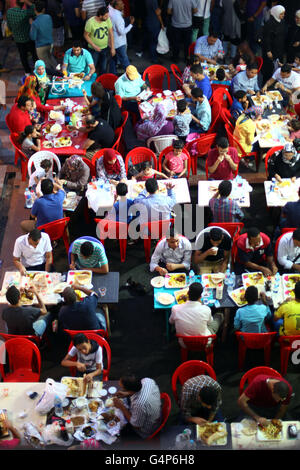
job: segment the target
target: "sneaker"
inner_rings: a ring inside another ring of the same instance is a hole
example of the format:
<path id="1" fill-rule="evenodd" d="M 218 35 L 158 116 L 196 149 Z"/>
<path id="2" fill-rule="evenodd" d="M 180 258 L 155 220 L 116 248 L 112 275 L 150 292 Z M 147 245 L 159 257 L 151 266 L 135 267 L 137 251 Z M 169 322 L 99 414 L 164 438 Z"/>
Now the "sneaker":
<path id="1" fill-rule="evenodd" d="M 136 56 L 140 57 L 140 59 L 143 55 L 143 53 L 141 52 L 136 52 Z"/>

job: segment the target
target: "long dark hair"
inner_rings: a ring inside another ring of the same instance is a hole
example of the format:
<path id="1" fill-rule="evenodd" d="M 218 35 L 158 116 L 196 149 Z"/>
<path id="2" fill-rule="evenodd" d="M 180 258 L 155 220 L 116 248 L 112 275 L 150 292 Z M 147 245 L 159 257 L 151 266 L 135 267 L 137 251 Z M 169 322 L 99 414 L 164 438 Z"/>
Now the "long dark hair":
<path id="1" fill-rule="evenodd" d="M 29 125 L 25 127 L 23 132 L 20 133 L 19 138 L 19 143 L 22 144 L 24 140 L 28 137 L 28 135 L 32 134 L 34 130 L 34 126 L 33 125 Z"/>

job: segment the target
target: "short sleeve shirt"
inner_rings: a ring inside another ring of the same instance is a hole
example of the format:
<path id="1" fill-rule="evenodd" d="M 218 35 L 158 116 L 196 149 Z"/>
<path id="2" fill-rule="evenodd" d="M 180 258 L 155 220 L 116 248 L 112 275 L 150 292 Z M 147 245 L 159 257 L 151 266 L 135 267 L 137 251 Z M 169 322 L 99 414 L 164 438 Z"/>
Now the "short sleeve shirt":
<path id="1" fill-rule="evenodd" d="M 96 350 L 96 351 L 86 355 L 81 353 L 75 346 L 73 346 L 68 353 L 69 356 L 73 357 L 77 356 L 78 361 L 86 365 L 86 369 L 89 371 L 94 370 L 96 370 L 96 365 L 100 363 L 103 368 L 103 357 L 102 348 L 99 346 Z"/>
<path id="2" fill-rule="evenodd" d="M 8 330 L 8 334 L 33 335 L 35 334 L 32 324 L 39 318 L 40 314 L 40 309 L 35 307 L 27 306 L 23 306 L 19 307 L 9 307 L 4 309 L 2 315 L 2 319 L 6 322 Z"/>
<path id="3" fill-rule="evenodd" d="M 66 64 L 68 73 L 88 73 L 89 69 L 89 65 L 94 63 L 91 54 L 88 50 L 84 49 L 82 49 L 82 53 L 78 56 L 74 55 L 73 52 L 72 48 L 71 48 L 65 52 L 64 59 L 64 64 Z"/>
<path id="4" fill-rule="evenodd" d="M 300 76 L 297 72 L 293 71 L 291 71 L 290 77 L 284 78 L 281 77 L 280 68 L 278 68 L 273 75 L 272 78 L 281 83 L 287 88 L 290 90 L 292 90 L 300 87 Z"/>
<path id="5" fill-rule="evenodd" d="M 266 375 L 259 375 L 254 378 L 250 384 L 246 389 L 244 393 L 249 398 L 249 402 L 255 406 L 260 407 L 265 407 L 269 408 L 277 406 L 278 404 L 273 398 L 272 394 L 268 386 L 267 379 L 274 379 L 274 377 L 270 377 Z M 289 388 L 288 397 L 280 404 L 288 405 L 290 401 L 292 394 L 292 388 L 288 382 L 282 378 L 279 380 L 286 382 Z"/>
<path id="6" fill-rule="evenodd" d="M 63 218 L 63 207 L 62 207 L 65 196 L 65 192 L 63 190 L 59 190 L 57 193 L 53 193 L 49 195 L 45 195 L 35 201 L 31 211 L 33 215 L 37 217 L 37 227 L 56 220 Z"/>
<path id="7" fill-rule="evenodd" d="M 94 44 L 100 48 L 104 49 L 108 47 L 108 40 L 109 36 L 108 32 L 112 27 L 112 23 L 109 18 L 105 21 L 100 22 L 95 19 L 97 17 L 91 17 L 87 22 L 85 27 L 85 31 L 88 32 Z M 90 45 L 88 46 L 92 49 Z"/>
<path id="8" fill-rule="evenodd" d="M 79 330 L 88 330 L 101 329 L 101 325 L 96 315 L 96 311 L 98 300 L 98 296 L 94 293 L 90 294 L 92 295 L 86 297 L 81 301 L 76 302 L 72 305 L 65 305 L 61 307 L 59 314 L 59 324 L 62 329 Z"/>
<path id="9" fill-rule="evenodd" d="M 206 261 L 216 261 L 220 260 L 224 258 L 224 251 L 230 251 L 232 242 L 230 236 L 224 233 L 223 238 L 221 242 L 218 246 L 218 251 L 216 255 L 211 255 L 206 257 Z M 210 237 L 209 233 L 205 233 L 204 236 L 204 242 L 202 247 L 200 251 L 203 253 L 213 247 L 212 243 L 211 245 Z"/>
<path id="10" fill-rule="evenodd" d="M 166 164 L 169 170 L 179 174 L 183 171 L 184 167 L 184 163 L 183 162 L 188 159 L 187 155 L 183 152 L 179 155 L 177 156 L 176 157 L 172 151 L 167 154 L 165 158 Z"/>
<path id="11" fill-rule="evenodd" d="M 231 180 L 234 176 L 233 172 L 227 160 L 224 158 L 222 162 L 218 166 L 215 172 L 209 175 L 214 179 L 217 180 Z M 217 149 L 213 149 L 208 152 L 207 163 L 208 167 L 213 166 L 219 156 L 219 153 Z M 230 146 L 228 153 L 235 164 L 237 164 L 239 161 L 238 153 L 236 149 Z"/>
<path id="12" fill-rule="evenodd" d="M 108 262 L 104 248 L 102 244 L 91 241 L 90 242 L 93 246 L 94 250 L 91 256 L 87 258 L 85 258 L 81 255 L 80 251 L 82 244 L 88 240 L 81 239 L 76 241 L 73 243 L 72 252 L 73 254 L 77 255 L 80 267 L 87 268 L 99 267 L 99 268 L 108 263 Z"/>

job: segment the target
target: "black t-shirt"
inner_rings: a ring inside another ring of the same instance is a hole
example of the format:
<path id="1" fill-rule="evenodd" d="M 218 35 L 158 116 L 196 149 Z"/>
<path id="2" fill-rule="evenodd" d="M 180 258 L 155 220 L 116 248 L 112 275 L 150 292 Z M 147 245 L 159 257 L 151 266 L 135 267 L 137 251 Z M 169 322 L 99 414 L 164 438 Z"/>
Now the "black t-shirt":
<path id="1" fill-rule="evenodd" d="M 59 324 L 62 329 L 79 330 L 88 330 L 101 329 L 101 325 L 96 315 L 96 311 L 98 300 L 97 295 L 91 294 L 90 296 L 86 297 L 81 301 L 77 302 L 72 305 L 66 305 L 61 308 L 59 314 Z"/>
<path id="2" fill-rule="evenodd" d="M 281 178 L 285 178 L 300 177 L 300 159 L 292 166 L 291 166 L 283 161 L 282 152 L 280 152 L 271 157 L 268 163 L 268 179 L 271 180 L 277 173 Z"/>
<path id="3" fill-rule="evenodd" d="M 99 117 L 100 117 L 106 121 L 107 121 L 110 126 L 115 130 L 116 128 L 121 126 L 123 120 L 121 110 L 114 97 L 107 90 L 106 93 L 103 99 L 100 110 L 99 109 L 100 113 Z"/>
<path id="4" fill-rule="evenodd" d="M 101 146 L 103 148 L 111 148 L 114 142 L 115 138 L 114 131 L 110 125 L 104 120 L 100 118 L 98 120 L 97 118 L 98 124 L 93 130 L 88 133 L 88 138 Z"/>
<path id="5" fill-rule="evenodd" d="M 218 251 L 216 255 L 215 256 L 211 255 L 206 257 L 207 262 L 208 261 L 216 261 L 220 260 L 224 258 L 224 251 L 230 251 L 232 242 L 230 236 L 224 233 L 223 238 L 221 242 L 218 246 Z M 205 232 L 204 237 L 204 242 L 202 247 L 200 251 L 203 253 L 213 247 L 210 240 L 210 234 Z"/>
<path id="6" fill-rule="evenodd" d="M 6 322 L 8 330 L 8 334 L 32 335 L 35 334 L 32 324 L 38 319 L 41 314 L 39 308 L 28 306 L 22 306 L 20 307 L 9 307 L 4 309 L 2 315 L 2 319 Z"/>

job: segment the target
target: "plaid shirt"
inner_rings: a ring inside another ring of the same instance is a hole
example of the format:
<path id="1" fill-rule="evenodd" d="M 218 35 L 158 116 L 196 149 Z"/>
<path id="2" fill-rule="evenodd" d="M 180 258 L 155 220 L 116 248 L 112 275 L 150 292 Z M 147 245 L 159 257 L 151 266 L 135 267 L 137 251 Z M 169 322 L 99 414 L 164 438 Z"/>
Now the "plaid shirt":
<path id="1" fill-rule="evenodd" d="M 217 404 L 215 408 L 210 411 L 216 411 L 220 407 L 222 403 L 221 394 L 222 390 L 220 385 L 214 380 L 210 377 L 206 375 L 200 375 L 187 380 L 184 384 L 181 393 L 181 411 L 185 418 L 192 417 L 191 410 L 195 402 L 197 402 L 200 390 L 204 387 L 209 386 L 216 388 L 219 391 Z"/>
<path id="2" fill-rule="evenodd" d="M 239 222 L 244 216 L 243 212 L 237 203 L 237 202 L 228 198 L 216 198 L 212 197 L 209 202 L 209 206 L 213 214 L 213 222 L 219 223 L 228 222 Z"/>
<path id="3" fill-rule="evenodd" d="M 26 9 L 21 9 L 17 7 L 8 9 L 7 14 L 7 21 L 8 27 L 11 31 L 13 35 L 15 43 L 25 43 L 30 41 L 30 30 L 31 26 L 29 22 L 29 18 L 33 18 L 35 16 L 34 9 L 34 5 L 33 5 Z"/>
<path id="4" fill-rule="evenodd" d="M 104 248 L 102 244 L 91 241 L 94 249 L 92 255 L 87 258 L 85 258 L 81 255 L 80 250 L 83 243 L 90 240 L 81 239 L 83 240 L 78 240 L 74 242 L 72 249 L 73 254 L 77 255 L 78 259 L 78 263 L 80 267 L 84 268 L 88 268 L 99 267 L 99 268 L 108 263 L 108 262 Z"/>
<path id="5" fill-rule="evenodd" d="M 221 40 L 219 39 L 216 40 L 215 44 L 211 45 L 208 44 L 207 39 L 208 36 L 203 36 L 199 38 L 196 41 L 194 53 L 199 54 L 209 59 L 212 59 L 217 56 L 218 52 L 223 50 L 223 46 Z"/>
<path id="6" fill-rule="evenodd" d="M 149 378 L 145 378 L 141 380 L 142 384 L 141 390 L 130 397 L 130 409 L 131 415 L 130 424 L 136 428 L 136 432 L 143 438 L 150 436 L 158 427 L 161 421 L 161 405 L 160 392 L 158 387 L 154 380 Z"/>

